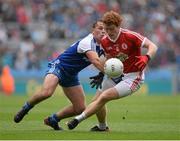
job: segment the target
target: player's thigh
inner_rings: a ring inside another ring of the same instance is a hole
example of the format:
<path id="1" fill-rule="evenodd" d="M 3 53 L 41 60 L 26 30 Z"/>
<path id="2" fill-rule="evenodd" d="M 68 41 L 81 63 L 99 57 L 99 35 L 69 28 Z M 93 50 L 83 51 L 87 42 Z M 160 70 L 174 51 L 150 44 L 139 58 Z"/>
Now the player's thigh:
<path id="1" fill-rule="evenodd" d="M 103 102 L 107 102 L 113 100 L 120 98 L 119 97 L 118 91 L 113 87 L 110 88 L 102 92 L 100 96 L 99 96 L 97 100 L 99 100 Z"/>
<path id="2" fill-rule="evenodd" d="M 114 85 L 113 86 L 112 82 L 108 81 L 110 80 L 106 78 L 107 79 L 104 79 L 102 83 L 102 86 L 101 90 L 100 88 L 97 90 L 95 95 L 92 100 L 94 101 L 95 100 L 100 96 L 102 92 L 109 88 L 113 87 Z"/>
<path id="3" fill-rule="evenodd" d="M 73 105 L 73 106 L 78 107 L 84 106 L 83 107 L 85 106 L 85 97 L 83 89 L 81 85 L 76 85 L 78 86 L 67 87 L 63 87 L 63 90 L 65 94 L 71 102 Z"/>
<path id="4" fill-rule="evenodd" d="M 101 93 L 106 90 L 115 86 L 115 83 L 109 78 L 107 78 L 103 80 L 102 85 L 102 89 L 99 90 Z"/>
<path id="5" fill-rule="evenodd" d="M 114 88 L 115 84 L 111 79 L 107 78 L 105 80 L 104 78 L 102 85 L 102 89 L 98 90 L 100 91 L 98 92 L 96 97 L 94 98 L 99 99 L 100 99 L 104 101 L 109 101 L 110 100 L 117 99 L 118 94 L 116 89 Z"/>
<path id="6" fill-rule="evenodd" d="M 118 91 L 119 97 L 119 98 L 124 97 L 130 95 L 135 92 L 139 89 L 142 83 L 133 83 L 133 81 L 129 80 L 131 81 L 122 81 L 115 86 L 114 88 Z"/>
<path id="7" fill-rule="evenodd" d="M 49 93 L 53 93 L 57 86 L 59 82 L 59 80 L 57 76 L 53 74 L 47 74 L 44 80 L 43 87 L 42 88 L 43 90 L 48 92 Z"/>

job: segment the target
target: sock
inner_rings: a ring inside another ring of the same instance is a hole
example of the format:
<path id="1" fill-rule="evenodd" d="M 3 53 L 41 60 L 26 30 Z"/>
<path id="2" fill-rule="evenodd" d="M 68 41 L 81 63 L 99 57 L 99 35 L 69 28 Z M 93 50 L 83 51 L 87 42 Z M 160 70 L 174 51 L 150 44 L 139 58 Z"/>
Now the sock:
<path id="1" fill-rule="evenodd" d="M 61 120 L 56 116 L 58 115 L 54 114 L 51 116 L 52 118 L 55 122 L 59 122 Z"/>
<path id="2" fill-rule="evenodd" d="M 99 128 L 103 130 L 106 129 L 107 126 L 106 123 L 99 123 Z"/>
<path id="3" fill-rule="evenodd" d="M 28 111 L 34 107 L 31 105 L 27 102 L 26 102 L 23 107 L 24 109 Z"/>
<path id="4" fill-rule="evenodd" d="M 76 119 L 80 122 L 84 120 L 86 117 L 84 111 L 83 113 L 75 117 L 75 119 Z"/>

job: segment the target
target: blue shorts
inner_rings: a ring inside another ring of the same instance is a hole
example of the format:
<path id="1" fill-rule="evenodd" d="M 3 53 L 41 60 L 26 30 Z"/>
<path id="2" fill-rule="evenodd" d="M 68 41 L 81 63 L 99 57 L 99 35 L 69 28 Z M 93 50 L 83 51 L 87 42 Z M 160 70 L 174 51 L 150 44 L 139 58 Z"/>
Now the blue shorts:
<path id="1" fill-rule="evenodd" d="M 53 61 L 48 63 L 48 70 L 46 71 L 46 75 L 48 74 L 52 74 L 56 75 L 59 79 L 59 85 L 63 86 L 64 87 L 70 87 L 80 85 L 79 78 L 78 80 L 78 75 L 70 75 L 61 65 L 59 60 L 55 60 Z"/>

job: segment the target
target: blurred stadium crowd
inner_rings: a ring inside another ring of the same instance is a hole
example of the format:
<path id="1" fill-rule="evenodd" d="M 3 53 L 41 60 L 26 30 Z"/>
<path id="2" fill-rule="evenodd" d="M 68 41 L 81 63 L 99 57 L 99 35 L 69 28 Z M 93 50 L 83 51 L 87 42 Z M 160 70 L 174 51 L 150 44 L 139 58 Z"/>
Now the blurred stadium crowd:
<path id="1" fill-rule="evenodd" d="M 156 43 L 159 48 L 158 53 L 150 65 L 151 68 L 155 68 L 180 63 L 180 0 L 0 0 L 0 62 L 1 66 L 7 64 L 12 68 L 16 70 L 41 69 L 45 66 L 47 61 L 55 57 L 60 53 L 74 41 L 79 38 L 80 38 L 88 33 L 93 22 L 101 17 L 103 13 L 110 9 L 118 12 L 122 14 L 124 18 L 123 27 L 136 31 L 144 35 Z"/>

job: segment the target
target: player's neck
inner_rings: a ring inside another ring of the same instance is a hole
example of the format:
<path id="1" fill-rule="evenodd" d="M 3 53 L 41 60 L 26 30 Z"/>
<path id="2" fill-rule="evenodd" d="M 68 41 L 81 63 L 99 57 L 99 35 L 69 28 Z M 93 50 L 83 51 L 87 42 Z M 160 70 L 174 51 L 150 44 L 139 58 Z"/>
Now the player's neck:
<path id="1" fill-rule="evenodd" d="M 112 37 L 108 36 L 108 37 L 112 42 L 116 42 L 119 37 L 121 32 L 121 28 L 119 28 L 119 29 L 115 36 Z"/>
<path id="2" fill-rule="evenodd" d="M 117 33 L 117 35 L 113 37 L 109 37 L 110 39 L 114 41 L 115 40 L 117 39 L 118 35 Z"/>
<path id="3" fill-rule="evenodd" d="M 100 40 L 96 40 L 97 44 L 100 44 L 101 43 Z"/>

